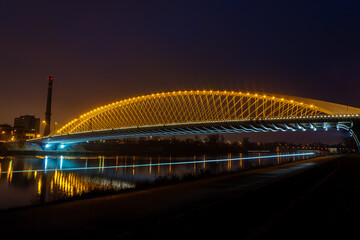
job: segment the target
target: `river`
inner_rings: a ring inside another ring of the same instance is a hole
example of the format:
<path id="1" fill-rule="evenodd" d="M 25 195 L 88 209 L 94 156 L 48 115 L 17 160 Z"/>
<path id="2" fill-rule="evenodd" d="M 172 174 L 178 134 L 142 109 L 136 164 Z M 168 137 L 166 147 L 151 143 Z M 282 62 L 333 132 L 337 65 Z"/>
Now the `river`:
<path id="1" fill-rule="evenodd" d="M 0 157 L 0 210 L 42 204 L 76 198 L 98 195 L 98 194 L 120 192 L 125 190 L 134 189 L 140 184 L 165 181 L 178 181 L 187 177 L 197 177 L 204 174 L 224 173 L 232 171 L 238 171 L 302 160 L 318 155 L 318 153 L 307 152 L 305 153 L 285 153 L 277 154 L 263 153 L 216 155 L 198 155 L 183 157 L 165 156 L 97 156 L 93 157 L 69 156 L 16 156 Z"/>

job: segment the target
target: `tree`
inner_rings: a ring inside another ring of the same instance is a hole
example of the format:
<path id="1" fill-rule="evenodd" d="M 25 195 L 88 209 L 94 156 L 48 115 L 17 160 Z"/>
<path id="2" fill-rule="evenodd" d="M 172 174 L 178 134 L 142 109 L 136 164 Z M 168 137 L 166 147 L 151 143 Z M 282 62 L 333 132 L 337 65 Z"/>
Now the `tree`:
<path id="1" fill-rule="evenodd" d="M 209 134 L 208 136 L 207 134 L 206 141 L 209 145 L 213 147 L 218 145 L 220 137 L 220 135 L 218 134 Z"/>
<path id="2" fill-rule="evenodd" d="M 250 145 L 249 137 L 243 137 L 242 144 L 244 149 L 247 150 L 249 149 Z"/>

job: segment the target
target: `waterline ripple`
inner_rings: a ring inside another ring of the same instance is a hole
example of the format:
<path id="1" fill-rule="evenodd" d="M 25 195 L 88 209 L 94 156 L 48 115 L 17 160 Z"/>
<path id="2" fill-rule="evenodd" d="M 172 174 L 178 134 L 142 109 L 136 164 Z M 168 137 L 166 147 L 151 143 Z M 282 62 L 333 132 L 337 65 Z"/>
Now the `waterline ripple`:
<path id="1" fill-rule="evenodd" d="M 274 155 L 246 157 L 237 158 L 215 159 L 206 160 L 188 161 L 176 162 L 154 163 L 145 164 L 127 165 L 104 166 L 94 167 L 86 167 L 64 168 L 60 169 L 56 168 L 48 169 L 46 168 L 47 162 L 45 157 L 45 169 L 20 170 L 15 170 L 11 172 L 16 173 L 21 173 L 42 172 L 65 171 L 70 171 L 93 170 L 103 169 L 126 168 L 148 167 L 157 166 L 161 166 L 178 165 L 195 164 L 202 163 L 223 162 L 234 161 L 245 160 L 262 159 L 290 157 L 302 156 L 306 156 L 315 155 L 312 151 L 311 153 L 300 153 L 292 154 Z M 9 173 L 7 171 L 2 171 L 1 174 Z"/>

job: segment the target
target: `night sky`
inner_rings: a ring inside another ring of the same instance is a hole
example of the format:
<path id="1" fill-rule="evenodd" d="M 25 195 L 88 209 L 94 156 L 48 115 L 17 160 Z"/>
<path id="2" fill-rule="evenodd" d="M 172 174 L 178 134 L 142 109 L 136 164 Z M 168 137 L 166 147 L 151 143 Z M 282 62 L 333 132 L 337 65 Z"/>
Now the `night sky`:
<path id="1" fill-rule="evenodd" d="M 194 89 L 244 90 L 291 95 L 311 98 L 360 107 L 360 1 L 269 1 L 223 1 L 183 1 L 88 0 L 56 1 L 34 0 L 0 0 L 0 79 L 1 83 L 0 108 L 0 123 L 13 124 L 13 118 L 27 113 L 44 119 L 48 75 L 54 75 L 53 110 L 52 120 L 63 124 L 75 117 L 95 107 L 125 98 L 155 92 Z"/>

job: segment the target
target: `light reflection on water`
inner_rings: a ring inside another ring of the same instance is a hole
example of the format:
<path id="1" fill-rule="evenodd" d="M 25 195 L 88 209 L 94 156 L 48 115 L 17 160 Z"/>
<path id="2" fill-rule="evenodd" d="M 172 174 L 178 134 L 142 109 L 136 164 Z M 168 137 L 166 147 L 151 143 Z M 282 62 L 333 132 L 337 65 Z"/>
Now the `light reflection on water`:
<path id="1" fill-rule="evenodd" d="M 196 175 L 207 171 L 216 173 L 246 169 L 262 166 L 275 165 L 305 159 L 317 155 L 308 153 L 300 154 L 291 154 L 273 155 L 256 153 L 247 156 L 240 153 L 216 156 L 198 155 L 191 157 L 172 157 L 152 156 L 148 157 L 128 156 L 121 156 L 107 157 L 103 156 L 93 157 L 43 156 L 29 157 L 20 156 L 0 158 L 0 210 L 10 208 L 63 200 L 86 194 L 135 188 L 138 181 L 153 181 L 159 177 L 170 176 L 180 177 L 190 174 Z"/>

